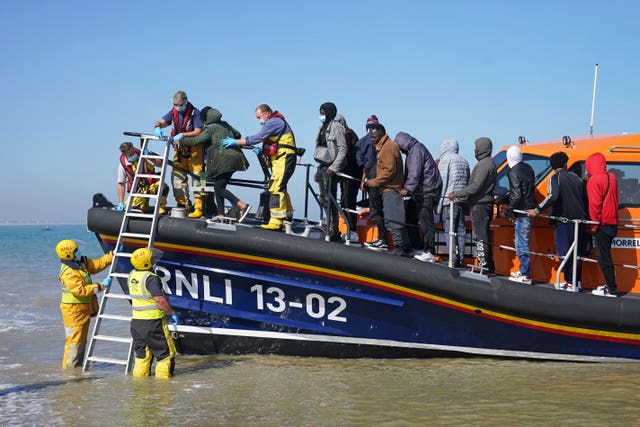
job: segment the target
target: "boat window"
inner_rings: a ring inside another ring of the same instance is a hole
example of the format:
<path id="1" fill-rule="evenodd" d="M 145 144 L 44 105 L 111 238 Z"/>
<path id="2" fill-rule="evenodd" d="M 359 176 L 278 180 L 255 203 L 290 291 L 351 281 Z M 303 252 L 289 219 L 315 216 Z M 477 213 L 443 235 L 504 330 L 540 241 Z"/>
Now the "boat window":
<path id="1" fill-rule="evenodd" d="M 523 161 L 530 165 L 533 169 L 535 174 L 535 181 L 536 185 L 546 177 L 551 170 L 548 157 L 530 154 L 528 153 L 523 153 Z M 499 198 L 504 198 L 509 190 L 508 174 L 510 169 L 507 165 L 498 173 L 496 185 L 493 193 Z M 499 154 L 505 153 L 502 157 L 506 159 L 506 151 Z"/>
<path id="2" fill-rule="evenodd" d="M 618 205 L 619 209 L 630 207 L 640 207 L 640 163 L 614 162 L 607 162 L 607 170 L 616 176 L 618 185 Z M 575 171 L 582 179 L 586 173 L 584 166 L 584 162 L 581 161 L 571 166 L 570 170 Z"/>

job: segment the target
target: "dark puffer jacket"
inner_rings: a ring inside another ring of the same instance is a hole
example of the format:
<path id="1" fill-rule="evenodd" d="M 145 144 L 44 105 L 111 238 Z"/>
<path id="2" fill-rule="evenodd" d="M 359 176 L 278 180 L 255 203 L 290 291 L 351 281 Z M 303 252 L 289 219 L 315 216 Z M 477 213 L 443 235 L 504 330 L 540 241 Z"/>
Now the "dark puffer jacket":
<path id="1" fill-rule="evenodd" d="M 535 174 L 532 168 L 529 164 L 523 162 L 519 162 L 509 171 L 508 178 L 510 187 L 509 204 L 509 209 L 525 210 L 534 209 L 537 205 L 535 199 Z M 524 214 L 517 214 L 514 216 L 524 216 Z"/>
<path id="2" fill-rule="evenodd" d="M 415 138 L 404 132 L 399 132 L 396 136 L 394 140 L 402 151 L 406 153 L 406 165 L 405 169 L 406 177 L 404 187 L 410 194 L 420 196 L 439 196 L 442 188 L 442 180 L 437 166 L 431 154 L 427 148 Z"/>
<path id="3" fill-rule="evenodd" d="M 238 139 L 242 136 L 238 131 L 225 121 L 221 120 L 222 115 L 219 110 L 212 108 L 207 111 L 205 125 L 200 135 L 193 137 L 188 137 L 181 140 L 180 144 L 186 146 L 195 146 L 203 144 L 206 151 L 206 174 L 207 178 L 214 178 L 223 173 L 227 172 L 244 171 L 249 167 L 249 163 L 239 147 L 226 148 L 221 145 L 220 141 L 226 137 Z"/>

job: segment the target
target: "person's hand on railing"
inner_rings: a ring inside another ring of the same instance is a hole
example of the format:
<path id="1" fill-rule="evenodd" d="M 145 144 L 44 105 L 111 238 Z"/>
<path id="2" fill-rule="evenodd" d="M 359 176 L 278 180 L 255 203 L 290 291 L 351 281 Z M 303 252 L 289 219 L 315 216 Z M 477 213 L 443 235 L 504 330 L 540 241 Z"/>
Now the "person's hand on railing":
<path id="1" fill-rule="evenodd" d="M 154 133 L 157 138 L 162 139 L 163 139 L 163 135 L 162 128 L 158 126 L 154 128 Z"/>

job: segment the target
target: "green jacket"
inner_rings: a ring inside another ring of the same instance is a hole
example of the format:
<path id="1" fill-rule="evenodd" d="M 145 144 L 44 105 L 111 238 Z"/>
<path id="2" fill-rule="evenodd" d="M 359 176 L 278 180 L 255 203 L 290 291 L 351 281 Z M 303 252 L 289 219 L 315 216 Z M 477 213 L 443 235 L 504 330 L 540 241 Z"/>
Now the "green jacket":
<path id="1" fill-rule="evenodd" d="M 219 110 L 212 108 L 207 111 L 205 126 L 200 135 L 193 137 L 185 137 L 179 143 L 184 146 L 192 146 L 203 145 L 206 152 L 206 174 L 207 178 L 214 178 L 223 173 L 227 172 L 244 171 L 249 167 L 249 163 L 239 147 L 225 148 L 220 143 L 223 138 L 228 137 L 238 139 L 242 136 L 236 129 L 226 122 L 221 120 L 222 115 Z"/>

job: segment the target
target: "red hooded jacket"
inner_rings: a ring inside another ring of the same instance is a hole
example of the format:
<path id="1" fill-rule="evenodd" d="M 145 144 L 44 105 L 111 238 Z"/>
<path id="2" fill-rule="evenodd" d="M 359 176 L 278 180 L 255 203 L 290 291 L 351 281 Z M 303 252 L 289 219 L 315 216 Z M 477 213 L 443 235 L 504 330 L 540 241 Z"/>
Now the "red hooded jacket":
<path id="1" fill-rule="evenodd" d="M 606 171 L 606 161 L 603 154 L 598 152 L 589 156 L 585 163 L 586 170 L 589 176 L 586 185 L 590 219 L 606 225 L 618 225 L 618 190 L 616 176 Z M 599 225 L 592 225 L 592 230 L 596 231 Z"/>

